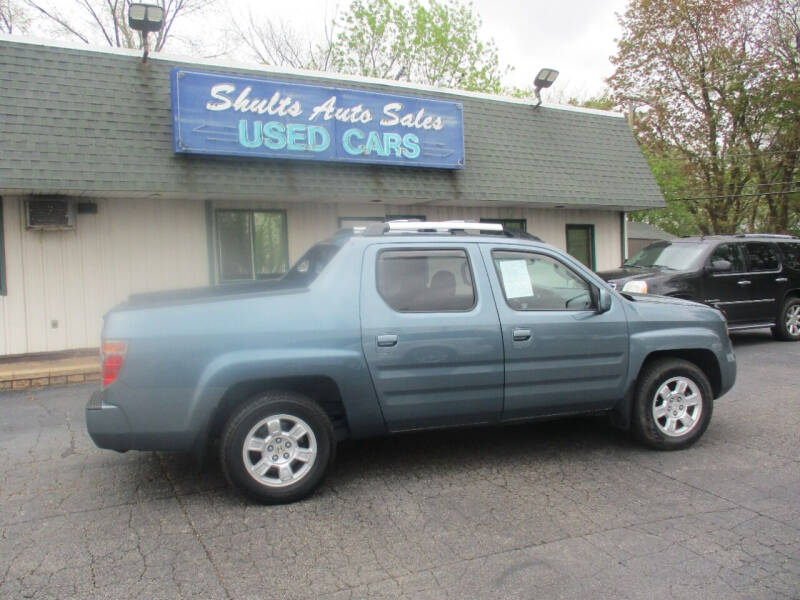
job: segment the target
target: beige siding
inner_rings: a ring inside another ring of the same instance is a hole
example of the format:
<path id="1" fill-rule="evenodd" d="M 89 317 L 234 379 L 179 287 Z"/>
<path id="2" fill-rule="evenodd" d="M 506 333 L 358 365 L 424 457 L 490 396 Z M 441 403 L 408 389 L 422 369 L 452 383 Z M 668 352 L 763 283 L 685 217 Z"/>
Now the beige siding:
<path id="1" fill-rule="evenodd" d="M 433 206 L 366 204 L 292 204 L 263 202 L 217 201 L 213 203 L 214 208 L 260 208 L 286 210 L 290 262 L 294 262 L 314 243 L 328 236 L 337 229 L 340 218 L 355 218 L 384 217 L 388 214 L 423 215 L 429 220 L 442 220 L 494 218 L 526 218 L 528 231 L 562 250 L 566 250 L 566 224 L 592 224 L 595 229 L 596 266 L 598 270 L 610 269 L 619 266 L 622 256 L 620 222 L 620 213 L 615 211 L 481 207 Z"/>
<path id="2" fill-rule="evenodd" d="M 25 229 L 22 200 L 7 196 L 3 200 L 8 295 L 0 298 L 0 354 L 19 354 L 94 347 L 98 346 L 103 313 L 132 293 L 205 284 L 208 278 L 205 221 L 203 203 L 194 201 L 132 200 L 96 200 L 99 209 L 96 215 L 78 215 L 76 228 L 71 231 L 30 231 Z"/>
<path id="3" fill-rule="evenodd" d="M 103 313 L 132 293 L 208 284 L 208 256 L 204 202 L 193 200 L 91 200 L 98 204 L 97 215 L 78 215 L 74 231 L 33 231 L 25 230 L 22 199 L 9 197 L 3 199 L 8 296 L 0 296 L 0 355 L 42 352 L 98 346 Z M 290 262 L 296 261 L 309 246 L 337 230 L 340 218 L 383 217 L 387 214 L 420 214 L 431 220 L 497 218 L 526 218 L 529 232 L 560 248 L 566 249 L 566 224 L 594 224 L 597 269 L 618 267 L 621 257 L 620 213 L 609 211 L 439 206 L 389 206 L 381 204 L 300 204 L 219 200 L 212 203 L 212 208 L 272 208 L 286 211 Z"/>
<path id="4" fill-rule="evenodd" d="M 526 219 L 528 232 L 561 249 L 566 251 L 566 224 L 594 224 L 595 234 L 596 270 L 610 269 L 619 266 L 621 259 L 620 213 L 612 211 L 586 210 L 544 209 L 439 206 L 415 207 L 387 207 L 387 213 L 422 214 L 430 220 L 470 219 L 493 218 Z"/>

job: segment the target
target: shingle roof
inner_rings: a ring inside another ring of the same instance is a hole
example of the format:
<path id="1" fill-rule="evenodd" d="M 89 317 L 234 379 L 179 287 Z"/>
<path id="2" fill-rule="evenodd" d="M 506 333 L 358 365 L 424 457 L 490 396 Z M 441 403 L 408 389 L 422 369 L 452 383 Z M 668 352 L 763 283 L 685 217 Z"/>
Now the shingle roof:
<path id="1" fill-rule="evenodd" d="M 633 239 L 671 240 L 676 238 L 676 236 L 669 233 L 658 228 L 643 222 L 631 221 L 627 223 L 627 237 Z"/>
<path id="2" fill-rule="evenodd" d="M 239 73 L 303 83 L 331 85 L 330 76 L 278 71 L 256 67 L 211 66 L 153 56 L 145 66 L 137 53 L 55 46 L 2 35 L 0 49 L 0 192 L 72 193 L 121 195 L 130 194 L 323 201 L 365 201 L 378 198 L 388 203 L 445 202 L 464 205 L 487 202 L 639 209 L 663 206 L 663 198 L 625 120 L 614 114 L 554 108 L 477 94 L 459 93 L 457 100 L 463 104 L 466 166 L 462 171 L 265 159 L 251 159 L 177 155 L 173 152 L 169 75 L 171 67 L 193 65 L 202 70 Z M 454 92 L 395 85 L 391 82 L 348 78 L 340 87 L 452 100 Z"/>

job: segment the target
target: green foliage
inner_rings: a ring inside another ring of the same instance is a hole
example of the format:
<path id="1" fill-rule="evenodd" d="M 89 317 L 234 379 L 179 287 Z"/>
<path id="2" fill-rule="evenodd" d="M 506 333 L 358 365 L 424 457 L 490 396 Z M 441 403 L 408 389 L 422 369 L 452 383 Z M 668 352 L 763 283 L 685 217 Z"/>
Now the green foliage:
<path id="1" fill-rule="evenodd" d="M 786 232 L 797 226 L 798 194 L 796 181 L 800 176 L 800 26 L 797 21 L 800 8 L 796 0 L 632 0 L 620 21 L 623 33 L 612 61 L 617 69 L 609 81 L 616 105 L 637 110 L 634 128 L 641 145 L 650 153 L 657 179 L 659 166 L 653 157 L 675 165 L 661 173 L 661 184 L 669 203 L 682 198 L 680 212 L 689 212 L 701 233 L 727 233 L 737 231 Z M 680 173 L 684 183 L 673 191 L 667 171 Z"/>
<path id="2" fill-rule="evenodd" d="M 569 105 L 600 110 L 604 110 L 611 111 L 614 107 L 614 102 L 608 90 L 604 90 L 602 94 L 581 100 L 575 97 L 571 97 L 568 101 Z"/>
<path id="3" fill-rule="evenodd" d="M 692 203 L 682 200 L 690 186 L 686 173 L 683 169 L 680 161 L 674 156 L 666 156 L 643 149 L 646 158 L 655 178 L 656 182 L 664 195 L 667 206 L 665 208 L 629 213 L 628 218 L 633 221 L 645 222 L 677 236 L 697 235 L 702 233 L 697 224 L 697 217 L 692 211 Z"/>
<path id="4" fill-rule="evenodd" d="M 465 5 L 455 0 L 412 0 L 406 4 L 394 0 L 354 0 L 343 15 L 334 20 L 339 31 L 332 44 L 330 65 L 332 69 L 343 73 L 414 82 L 436 86 L 495 93 L 500 92 L 502 72 L 494 42 L 481 40 L 478 33 L 481 21 L 470 5 Z"/>

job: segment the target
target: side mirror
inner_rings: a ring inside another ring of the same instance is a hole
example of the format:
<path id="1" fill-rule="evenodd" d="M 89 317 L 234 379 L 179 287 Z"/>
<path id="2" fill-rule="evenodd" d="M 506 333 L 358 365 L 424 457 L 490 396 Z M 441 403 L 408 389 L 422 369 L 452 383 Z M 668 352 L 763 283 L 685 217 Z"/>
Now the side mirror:
<path id="1" fill-rule="evenodd" d="M 607 289 L 603 288 L 599 288 L 598 300 L 598 304 L 597 313 L 603 313 L 607 312 L 611 309 L 612 301 L 612 295 Z"/>
<path id="2" fill-rule="evenodd" d="M 713 260 L 709 267 L 707 267 L 707 270 L 712 273 L 730 272 L 732 268 L 732 264 L 728 261 L 723 259 Z"/>

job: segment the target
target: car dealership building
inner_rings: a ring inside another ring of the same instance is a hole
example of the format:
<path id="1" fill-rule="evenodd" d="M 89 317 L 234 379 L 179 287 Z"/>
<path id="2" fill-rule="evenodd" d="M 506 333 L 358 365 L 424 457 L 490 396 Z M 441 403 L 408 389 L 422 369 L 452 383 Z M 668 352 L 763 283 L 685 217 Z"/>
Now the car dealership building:
<path id="1" fill-rule="evenodd" d="M 624 118 L 620 114 L 569 107 L 535 106 L 529 101 L 369 79 L 152 56 L 143 64 L 140 52 L 55 44 L 0 35 L 0 356 L 98 347 L 103 313 L 132 293 L 278 276 L 312 244 L 341 228 L 394 218 L 434 220 L 464 219 L 496 221 L 534 234 L 599 270 L 617 266 L 625 255 L 625 212 L 663 206 L 663 198 Z"/>

